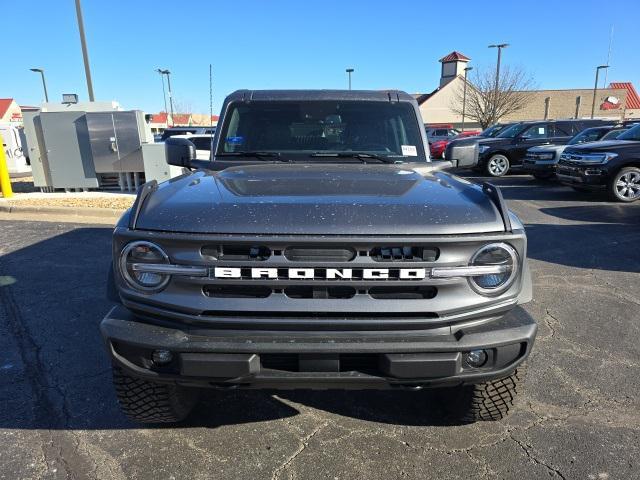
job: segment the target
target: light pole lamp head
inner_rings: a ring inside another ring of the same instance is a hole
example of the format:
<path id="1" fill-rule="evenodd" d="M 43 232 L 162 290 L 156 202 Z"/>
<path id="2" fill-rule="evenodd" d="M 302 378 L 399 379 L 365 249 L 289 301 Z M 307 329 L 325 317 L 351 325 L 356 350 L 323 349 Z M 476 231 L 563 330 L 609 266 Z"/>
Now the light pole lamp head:
<path id="1" fill-rule="evenodd" d="M 44 69 L 40 68 L 31 68 L 29 69 L 33 72 L 39 73 L 43 73 L 44 71 Z"/>
<path id="2" fill-rule="evenodd" d="M 597 70 L 605 69 L 609 68 L 609 65 L 601 65 L 597 67 Z"/>
<path id="3" fill-rule="evenodd" d="M 503 43 L 501 44 L 493 44 L 488 46 L 488 48 L 499 48 L 499 49 L 508 47 L 510 45 L 507 43 Z"/>
<path id="4" fill-rule="evenodd" d="M 346 71 L 346 73 L 353 73 L 354 71 L 354 69 L 352 68 L 347 68 Z"/>
<path id="5" fill-rule="evenodd" d="M 162 75 L 169 75 L 170 73 L 171 72 L 167 69 L 161 69 L 159 68 L 155 70 Z"/>
<path id="6" fill-rule="evenodd" d="M 473 70 L 473 67 L 465 67 L 464 70 L 466 72 Z"/>

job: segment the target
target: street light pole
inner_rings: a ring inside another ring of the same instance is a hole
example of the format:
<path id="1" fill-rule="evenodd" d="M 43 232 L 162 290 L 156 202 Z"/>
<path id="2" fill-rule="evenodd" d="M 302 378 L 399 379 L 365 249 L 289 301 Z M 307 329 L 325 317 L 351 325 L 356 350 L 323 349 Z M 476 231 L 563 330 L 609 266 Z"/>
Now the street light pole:
<path id="1" fill-rule="evenodd" d="M 602 69 L 608 69 L 610 65 L 601 65 L 596 68 L 595 84 L 594 86 L 593 97 L 591 113 L 591 119 L 595 118 L 594 117 L 597 92 L 598 88 L 599 72 Z"/>
<path id="2" fill-rule="evenodd" d="M 170 76 L 171 72 L 167 69 L 157 69 L 158 72 L 162 75 L 166 75 L 167 79 L 168 87 L 168 91 L 170 107 L 171 121 L 173 127 L 174 119 L 173 121 L 174 116 L 174 112 L 173 103 L 172 93 L 170 81 Z M 163 84 L 163 90 L 164 88 L 164 82 Z M 166 109 L 166 105 L 165 103 L 165 107 Z"/>
<path id="3" fill-rule="evenodd" d="M 493 105 L 494 109 L 494 113 L 495 115 L 495 110 L 498 97 L 499 87 L 500 70 L 501 62 L 501 50 L 509 46 L 506 42 L 501 44 L 494 44 L 487 46 L 490 48 L 497 48 L 498 51 L 496 69 L 496 77 L 495 81 Z"/>
<path id="4" fill-rule="evenodd" d="M 348 75 L 348 89 L 350 90 L 352 89 L 351 76 L 354 71 L 354 69 L 352 68 L 348 68 L 347 67 L 346 72 Z"/>
<path id="5" fill-rule="evenodd" d="M 168 91 L 170 106 L 172 122 L 172 127 L 174 123 L 174 110 L 172 92 L 170 81 L 170 76 L 171 72 L 168 70 L 166 70 L 167 81 L 168 85 Z"/>
<path id="6" fill-rule="evenodd" d="M 44 73 L 44 69 L 38 68 L 31 68 L 30 70 L 33 72 L 40 73 L 41 75 L 44 92 L 46 102 L 49 102 L 47 89 L 45 79 Z"/>
<path id="7" fill-rule="evenodd" d="M 89 99 L 92 103 L 94 100 L 94 95 L 91 75 L 87 48 L 85 34 L 82 12 L 81 7 L 80 0 L 75 0 L 77 19 L 80 36 L 86 79 Z"/>
<path id="8" fill-rule="evenodd" d="M 163 94 L 164 106 L 164 112 L 168 114 L 167 106 L 167 102 L 165 88 L 163 72 L 163 70 L 159 68 L 155 70 L 160 74 L 162 85 Z"/>
<path id="9" fill-rule="evenodd" d="M 466 67 L 464 70 L 464 78 L 463 97 L 462 118 L 462 123 L 461 130 L 464 131 L 465 123 L 466 104 L 466 100 L 467 82 L 468 72 L 474 68 L 472 67 Z"/>

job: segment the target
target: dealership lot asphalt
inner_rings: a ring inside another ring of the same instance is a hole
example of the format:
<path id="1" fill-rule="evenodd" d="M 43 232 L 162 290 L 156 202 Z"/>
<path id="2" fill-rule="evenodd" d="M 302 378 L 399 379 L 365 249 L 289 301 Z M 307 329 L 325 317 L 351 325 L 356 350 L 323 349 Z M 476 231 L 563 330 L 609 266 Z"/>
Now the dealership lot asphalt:
<path id="1" fill-rule="evenodd" d="M 542 184 L 522 175 L 497 180 L 511 207 L 527 225 L 535 300 L 526 308 L 539 322 L 539 336 L 530 359 L 527 385 L 516 410 L 503 422 L 448 426 L 428 392 L 209 392 L 188 423 L 180 427 L 142 428 L 126 420 L 117 407 L 110 379 L 110 371 L 97 326 L 110 306 L 103 293 L 110 252 L 110 230 L 107 226 L 23 220 L 13 214 L 0 217 L 0 479 L 36 478 L 259 479 L 532 478 L 623 479 L 640 478 L 640 206 L 614 204 L 553 184 Z"/>

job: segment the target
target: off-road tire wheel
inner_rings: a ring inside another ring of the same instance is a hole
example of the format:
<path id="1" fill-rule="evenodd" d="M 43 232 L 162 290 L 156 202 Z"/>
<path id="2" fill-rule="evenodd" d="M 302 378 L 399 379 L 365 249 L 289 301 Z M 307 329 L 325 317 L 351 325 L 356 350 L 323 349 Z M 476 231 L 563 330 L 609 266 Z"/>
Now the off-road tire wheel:
<path id="1" fill-rule="evenodd" d="M 175 385 L 152 382 L 131 376 L 118 366 L 113 366 L 113 381 L 120 407 L 128 418 L 139 423 L 173 423 L 178 422 L 186 418 L 198 401 L 199 394 L 198 390 Z"/>
<path id="2" fill-rule="evenodd" d="M 614 175 L 608 187 L 610 197 L 615 201 L 628 203 L 640 200 L 640 168 L 634 167 L 627 167 L 622 169 Z"/>
<path id="3" fill-rule="evenodd" d="M 521 390 L 525 375 L 526 369 L 524 365 L 520 365 L 513 373 L 506 377 L 478 384 L 448 390 L 443 397 L 445 408 L 452 417 L 464 423 L 471 423 L 481 421 L 493 421 L 500 420 L 506 416 L 512 408 L 517 394 Z"/>
<path id="4" fill-rule="evenodd" d="M 538 180 L 547 180 L 551 179 L 554 175 L 553 173 L 534 173 L 533 176 L 535 178 Z"/>
<path id="5" fill-rule="evenodd" d="M 509 171 L 510 167 L 510 162 L 508 158 L 504 155 L 500 154 L 495 154 L 489 158 L 485 166 L 485 171 L 489 176 L 494 177 L 500 177 L 504 175 Z"/>

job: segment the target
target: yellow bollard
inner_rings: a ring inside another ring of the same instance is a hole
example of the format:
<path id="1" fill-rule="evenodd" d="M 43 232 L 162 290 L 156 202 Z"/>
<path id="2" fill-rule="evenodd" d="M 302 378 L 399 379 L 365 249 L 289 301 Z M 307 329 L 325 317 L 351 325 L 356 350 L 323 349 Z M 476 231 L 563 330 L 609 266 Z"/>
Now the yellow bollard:
<path id="1" fill-rule="evenodd" d="M 4 198 L 8 198 L 13 196 L 13 194 L 9 175 L 6 159 L 4 147 L 4 142 L 1 134 L 0 136 L 0 190 L 2 193 Z"/>

